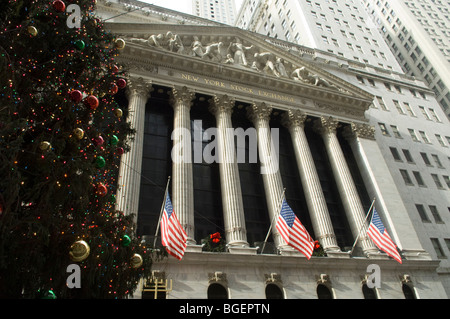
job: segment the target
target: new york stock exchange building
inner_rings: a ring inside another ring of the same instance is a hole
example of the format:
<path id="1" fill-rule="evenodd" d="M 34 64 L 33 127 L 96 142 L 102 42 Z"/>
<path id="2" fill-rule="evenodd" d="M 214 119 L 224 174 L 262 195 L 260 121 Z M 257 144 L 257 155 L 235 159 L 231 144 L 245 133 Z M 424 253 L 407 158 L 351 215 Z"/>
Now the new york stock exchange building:
<path id="1" fill-rule="evenodd" d="M 123 156 L 119 176 L 118 208 L 129 214 L 136 214 L 137 233 L 150 243 L 154 241 L 167 182 L 170 175 L 169 191 L 174 210 L 187 235 L 187 249 L 181 261 L 171 256 L 153 265 L 153 278 L 143 281 L 134 298 L 202 299 L 211 298 L 246 299 L 284 298 L 288 299 L 345 298 L 448 298 L 436 272 L 439 263 L 422 248 L 376 139 L 375 132 L 366 115 L 374 96 L 346 81 L 346 68 L 341 69 L 342 77 L 327 71 L 327 67 L 340 68 L 332 63 L 318 63 L 314 58 L 314 51 L 301 47 L 286 47 L 264 36 L 232 27 L 138 2 L 121 3 L 98 1 L 97 14 L 106 20 L 106 28 L 125 41 L 118 60 L 130 74 L 126 94 L 118 96 L 128 120 L 137 131 L 130 151 Z M 272 223 L 279 213 L 283 196 L 313 239 L 319 241 L 323 254 L 308 258 L 285 243 Z M 378 213 L 403 257 L 401 264 L 380 251 L 365 233 L 358 235 L 374 198 Z M 225 242 L 223 252 L 207 251 L 201 240 L 218 232 Z M 375 267 L 379 278 L 376 286 L 367 283 Z M 351 251 L 357 237 L 357 246 Z"/>

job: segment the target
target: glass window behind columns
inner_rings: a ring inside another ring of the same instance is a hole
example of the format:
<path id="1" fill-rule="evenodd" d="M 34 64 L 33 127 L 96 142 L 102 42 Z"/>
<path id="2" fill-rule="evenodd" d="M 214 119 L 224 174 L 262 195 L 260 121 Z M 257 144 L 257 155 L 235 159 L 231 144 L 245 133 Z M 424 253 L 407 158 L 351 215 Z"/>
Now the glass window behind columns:
<path id="1" fill-rule="evenodd" d="M 270 219 L 268 213 L 263 181 L 260 169 L 260 165 L 257 147 L 250 147 L 250 143 L 254 143 L 258 139 L 246 137 L 244 149 L 245 153 L 245 160 L 238 162 L 239 173 L 241 185 L 248 243 L 252 246 L 261 246 L 264 241 L 270 226 Z M 252 122 L 247 118 L 246 105 L 237 102 L 233 112 L 232 117 L 233 129 L 242 128 L 244 132 L 248 132 L 252 136 L 256 135 Z M 274 252 L 270 249 L 274 247 L 269 244 L 265 248 L 264 252 Z M 270 234 L 268 241 L 269 243 L 273 241 Z M 237 148 L 238 143 L 235 140 Z M 240 148 L 237 152 L 242 151 Z"/>
<path id="2" fill-rule="evenodd" d="M 165 89 L 154 86 L 154 90 L 146 105 L 144 133 L 144 141 L 141 178 L 140 183 L 139 208 L 138 212 L 137 233 L 140 236 L 146 235 L 151 236 L 150 240 L 155 233 L 164 197 L 168 176 L 170 176 L 172 167 L 171 154 L 172 143 L 171 138 L 173 127 L 173 109 L 169 102 L 167 93 Z M 170 196 L 172 197 L 171 187 L 169 187 Z"/>
<path id="3" fill-rule="evenodd" d="M 305 227 L 311 236 L 316 239 L 313 230 L 302 184 L 297 164 L 291 135 L 288 129 L 281 124 L 281 112 L 274 110 L 271 121 L 271 128 L 279 128 L 279 168 L 282 179 L 283 185 L 286 189 L 285 195 L 287 203 L 292 209 L 300 221 Z"/>
<path id="4" fill-rule="evenodd" d="M 202 244 L 200 240 L 213 233 L 218 232 L 225 237 L 221 191 L 219 165 L 215 159 L 212 163 L 208 163 L 208 158 L 201 155 L 201 162 L 196 160 L 193 163 L 194 208 L 195 238 L 198 244 Z M 212 151 L 205 151 L 205 147 L 212 147 L 214 139 L 218 137 L 216 136 L 205 134 L 205 131 L 210 128 L 216 128 L 216 120 L 214 115 L 208 110 L 209 104 L 207 96 L 197 95 L 193 103 L 191 110 L 191 137 L 193 142 L 201 132 L 202 154 L 207 155 L 215 155 L 216 149 Z M 192 150 L 194 153 L 194 144 L 192 144 Z"/>
<path id="5" fill-rule="evenodd" d="M 313 157 L 324 195 L 338 244 L 343 251 L 349 250 L 354 242 L 345 212 L 340 197 L 326 150 L 322 137 L 313 129 L 313 119 L 305 123 L 305 131 L 310 149 Z"/>

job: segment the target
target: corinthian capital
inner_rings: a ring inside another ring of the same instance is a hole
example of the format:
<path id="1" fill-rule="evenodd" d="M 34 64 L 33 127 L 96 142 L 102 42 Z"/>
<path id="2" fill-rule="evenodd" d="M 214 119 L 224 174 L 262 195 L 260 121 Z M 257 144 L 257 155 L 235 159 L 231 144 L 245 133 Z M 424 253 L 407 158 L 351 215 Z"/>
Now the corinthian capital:
<path id="1" fill-rule="evenodd" d="M 128 98 L 129 98 L 133 95 L 139 95 L 146 99 L 149 98 L 150 94 L 153 90 L 151 82 L 147 81 L 140 77 L 139 78 L 135 77 L 132 77 L 128 79 L 128 80 L 126 92 Z"/>
<path id="2" fill-rule="evenodd" d="M 210 103 L 209 110 L 210 112 L 217 116 L 219 114 L 224 112 L 230 114 L 231 116 L 235 102 L 234 98 L 230 98 L 229 96 L 225 95 L 217 96 L 218 95 L 215 96 L 209 100 L 209 105 Z"/>
<path id="3" fill-rule="evenodd" d="M 252 105 L 248 107 L 247 108 L 247 115 L 250 120 L 256 125 L 257 120 L 262 120 L 269 121 L 272 110 L 272 107 L 263 102 L 261 103 L 252 103 Z"/>
<path id="4" fill-rule="evenodd" d="M 178 104 L 181 103 L 190 107 L 192 106 L 192 101 L 195 97 L 195 93 L 191 90 L 189 89 L 185 86 L 181 87 L 173 87 L 171 92 L 169 93 L 170 95 L 170 99 L 171 103 L 173 106 Z"/>
<path id="5" fill-rule="evenodd" d="M 336 133 L 337 125 L 338 127 L 339 122 L 337 119 L 330 117 L 323 117 L 323 115 L 320 119 L 315 121 L 314 126 L 317 131 L 322 134 L 327 133 Z"/>
<path id="6" fill-rule="evenodd" d="M 304 125 L 304 123 L 307 117 L 307 115 L 303 112 L 299 110 L 289 110 L 283 114 L 282 117 L 281 122 L 284 126 L 288 128 L 300 126 L 301 127 L 305 126 Z"/>
<path id="7" fill-rule="evenodd" d="M 355 137 L 367 139 L 375 140 L 375 128 L 372 126 L 368 124 L 356 123 L 351 123 L 351 129 L 350 127 L 346 128 L 346 137 Z"/>

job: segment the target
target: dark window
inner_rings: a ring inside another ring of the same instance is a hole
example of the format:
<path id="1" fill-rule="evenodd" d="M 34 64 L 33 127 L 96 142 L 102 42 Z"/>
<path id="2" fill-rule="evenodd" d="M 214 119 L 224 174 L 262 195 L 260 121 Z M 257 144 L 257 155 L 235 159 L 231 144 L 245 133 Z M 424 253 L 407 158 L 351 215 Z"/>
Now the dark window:
<path id="1" fill-rule="evenodd" d="M 376 293 L 374 288 L 369 288 L 365 283 L 362 287 L 362 291 L 365 299 L 377 299 Z"/>
<path id="2" fill-rule="evenodd" d="M 317 293 L 318 299 L 333 299 L 332 294 L 329 288 L 326 286 L 322 284 L 319 284 L 317 287 Z"/>
<path id="3" fill-rule="evenodd" d="M 207 298 L 210 299 L 228 299 L 228 294 L 226 288 L 220 284 L 216 283 L 213 283 L 209 285 L 207 292 Z"/>
<path id="4" fill-rule="evenodd" d="M 403 284 L 402 286 L 402 290 L 404 294 L 406 300 L 407 299 L 417 299 L 415 295 L 415 294 L 410 286 L 406 284 Z"/>
<path id="5" fill-rule="evenodd" d="M 159 93 L 156 88 L 153 94 L 146 105 L 142 166 L 139 198 L 138 223 L 137 234 L 140 236 L 147 235 L 154 236 L 159 218 L 161 208 L 164 198 L 164 193 L 168 178 L 171 174 L 172 165 L 171 158 L 171 150 L 172 146 L 171 135 L 173 128 L 173 110 L 169 103 L 165 93 Z M 124 186 L 129 188 L 129 185 Z"/>
<path id="6" fill-rule="evenodd" d="M 284 299 L 283 297 L 283 293 L 281 289 L 278 285 L 274 284 L 267 284 L 265 290 L 266 298 L 269 299 Z"/>
<path id="7" fill-rule="evenodd" d="M 213 233 L 218 232 L 225 236 L 224 230 L 223 217 L 222 200 L 220 184 L 220 178 L 219 165 L 216 160 L 211 163 L 206 162 L 204 156 L 202 156 L 202 163 L 196 163 L 197 159 L 193 164 L 193 173 L 195 224 L 195 237 L 197 242 L 209 235 Z M 202 134 L 209 128 L 216 128 L 216 118 L 208 109 L 209 105 L 208 98 L 203 99 L 195 99 L 190 113 L 191 117 L 191 132 L 192 142 L 196 137 L 194 131 L 194 121 L 201 121 Z M 205 134 L 202 141 L 202 154 L 208 144 L 208 150 L 204 153 L 215 156 L 217 149 L 212 148 L 214 140 L 218 136 L 208 136 Z M 192 150 L 194 153 L 194 145 L 192 145 Z"/>
<path id="8" fill-rule="evenodd" d="M 313 130 L 313 121 L 306 122 L 305 131 L 310 149 L 315 163 L 316 168 L 330 216 L 338 244 L 342 250 L 352 246 L 354 241 L 350 229 L 337 187 L 326 150 L 322 137 Z"/>
<path id="9" fill-rule="evenodd" d="M 250 150 L 257 152 L 257 148 L 250 147 L 250 142 L 254 137 L 245 136 L 245 160 L 238 162 L 239 173 L 241 185 L 247 235 L 247 239 L 250 245 L 259 246 L 262 248 L 262 242 L 264 241 L 270 226 L 270 219 L 268 213 L 267 205 L 263 181 L 260 169 L 259 156 L 253 157 L 252 156 L 256 154 L 250 154 Z M 235 107 L 232 116 L 232 123 L 234 128 L 241 128 L 246 132 L 249 128 L 253 129 L 253 125 L 247 117 L 245 107 Z M 270 244 L 265 246 L 265 252 L 272 253 L 277 251 L 269 251 L 272 246 Z M 269 243 L 273 241 L 270 234 L 268 241 Z M 236 142 L 236 148 L 239 146 Z M 238 151 L 243 152 L 240 148 Z"/>

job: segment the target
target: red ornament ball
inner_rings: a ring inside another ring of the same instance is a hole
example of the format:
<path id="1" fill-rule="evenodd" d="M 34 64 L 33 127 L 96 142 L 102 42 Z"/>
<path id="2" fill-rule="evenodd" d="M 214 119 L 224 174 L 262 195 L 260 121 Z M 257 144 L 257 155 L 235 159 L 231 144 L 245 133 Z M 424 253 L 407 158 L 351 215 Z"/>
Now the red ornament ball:
<path id="1" fill-rule="evenodd" d="M 119 72 L 119 67 L 117 65 L 113 65 L 112 70 L 113 73 L 115 73 Z"/>
<path id="2" fill-rule="evenodd" d="M 66 7 L 64 2 L 60 0 L 56 0 L 54 1 L 53 1 L 52 5 L 55 10 L 59 12 L 64 12 Z"/>
<path id="3" fill-rule="evenodd" d="M 104 144 L 104 140 L 102 136 L 97 136 L 99 137 L 94 138 L 94 143 L 96 146 L 100 146 Z"/>
<path id="4" fill-rule="evenodd" d="M 70 92 L 70 97 L 75 103 L 79 103 L 82 99 L 83 95 L 82 97 L 82 92 L 78 90 L 74 90 Z"/>
<path id="5" fill-rule="evenodd" d="M 99 183 L 96 188 L 96 192 L 98 196 L 103 197 L 108 193 L 107 187 L 103 183 Z"/>
<path id="6" fill-rule="evenodd" d="M 123 155 L 124 153 L 124 149 L 122 147 L 118 147 L 116 151 L 118 155 Z"/>
<path id="7" fill-rule="evenodd" d="M 99 102 L 98 98 L 92 95 L 88 95 L 90 96 L 86 97 L 85 101 L 88 106 L 89 107 L 94 110 L 99 106 Z"/>
<path id="8" fill-rule="evenodd" d="M 121 89 L 126 87 L 127 83 L 125 79 L 119 79 L 117 82 L 118 87 L 121 88 Z"/>

